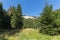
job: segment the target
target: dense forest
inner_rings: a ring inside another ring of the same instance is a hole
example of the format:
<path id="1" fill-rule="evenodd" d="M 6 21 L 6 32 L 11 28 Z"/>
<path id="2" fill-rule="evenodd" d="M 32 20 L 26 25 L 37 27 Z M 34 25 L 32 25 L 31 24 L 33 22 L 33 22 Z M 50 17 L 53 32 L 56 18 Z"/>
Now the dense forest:
<path id="1" fill-rule="evenodd" d="M 59 35 L 60 33 L 60 9 L 58 9 L 54 11 L 52 5 L 50 5 L 46 4 L 44 8 L 42 13 L 41 13 L 39 21 L 40 23 L 40 32 L 45 33 L 43 34 L 55 35 Z"/>
<path id="2" fill-rule="evenodd" d="M 4 10 L 2 6 L 3 6 L 1 2 L 0 4 L 0 29 L 14 29 L 21 28 L 22 24 L 23 26 L 22 21 L 22 13 L 20 4 L 19 3 L 17 7 L 11 6 L 8 10 L 7 12 L 5 9 Z"/>

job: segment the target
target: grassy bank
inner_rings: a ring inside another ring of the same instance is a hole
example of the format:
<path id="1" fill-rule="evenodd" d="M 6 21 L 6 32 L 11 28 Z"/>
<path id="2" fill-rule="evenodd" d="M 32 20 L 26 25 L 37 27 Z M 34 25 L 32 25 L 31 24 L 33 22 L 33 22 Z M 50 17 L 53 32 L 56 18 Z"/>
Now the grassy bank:
<path id="1" fill-rule="evenodd" d="M 60 35 L 58 36 L 50 36 L 39 33 L 39 30 L 38 29 L 34 29 L 28 28 L 30 29 L 26 28 L 28 29 L 24 29 L 20 32 L 15 34 L 16 35 L 10 36 L 6 35 L 3 37 L 7 39 L 5 39 L 1 38 L 4 40 L 60 40 Z"/>

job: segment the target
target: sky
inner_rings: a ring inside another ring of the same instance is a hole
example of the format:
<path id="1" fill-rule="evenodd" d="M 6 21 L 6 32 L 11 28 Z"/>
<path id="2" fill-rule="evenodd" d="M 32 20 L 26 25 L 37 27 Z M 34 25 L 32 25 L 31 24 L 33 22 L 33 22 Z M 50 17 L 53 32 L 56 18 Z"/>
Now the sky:
<path id="1" fill-rule="evenodd" d="M 3 4 L 3 8 L 7 10 L 9 10 L 7 9 L 11 6 L 18 6 L 16 5 L 20 4 L 22 8 L 22 13 L 23 15 L 34 16 L 39 16 L 41 13 L 44 7 L 46 2 L 49 4 L 52 4 L 53 6 L 53 10 L 58 9 L 60 8 L 60 0 L 0 0 Z"/>

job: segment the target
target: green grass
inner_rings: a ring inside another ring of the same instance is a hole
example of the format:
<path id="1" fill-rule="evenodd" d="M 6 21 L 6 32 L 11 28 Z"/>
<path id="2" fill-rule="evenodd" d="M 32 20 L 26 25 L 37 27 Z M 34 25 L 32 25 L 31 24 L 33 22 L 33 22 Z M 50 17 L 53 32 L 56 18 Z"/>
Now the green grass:
<path id="1" fill-rule="evenodd" d="M 20 40 L 51 40 L 52 38 L 52 37 L 45 35 L 39 33 L 39 30 L 33 29 L 26 29 L 22 31 L 19 35 Z"/>
<path id="2" fill-rule="evenodd" d="M 6 35 L 5 38 L 9 40 L 60 40 L 60 35 L 58 36 L 50 36 L 43 34 L 39 33 L 39 30 L 38 29 L 34 29 L 28 28 L 30 29 L 24 29 L 19 33 L 15 34 L 17 35 L 11 36 Z"/>

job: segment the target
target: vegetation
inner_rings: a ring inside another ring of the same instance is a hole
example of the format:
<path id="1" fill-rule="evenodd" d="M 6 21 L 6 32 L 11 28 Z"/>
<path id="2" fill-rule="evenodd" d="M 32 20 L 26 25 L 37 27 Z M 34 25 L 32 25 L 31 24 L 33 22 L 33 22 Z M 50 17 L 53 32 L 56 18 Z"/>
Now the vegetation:
<path id="1" fill-rule="evenodd" d="M 0 3 L 0 29 L 4 29 L 17 28 L 21 28 L 23 24 L 22 23 L 22 13 L 20 4 L 19 3 L 16 9 L 16 7 L 12 7 L 8 10 L 12 10 L 10 11 L 11 15 L 7 15 L 10 13 L 6 11 L 5 11 L 2 6 L 2 3 Z"/>
<path id="2" fill-rule="evenodd" d="M 60 27 L 60 25 L 59 27 L 60 23 L 60 21 L 59 23 L 60 19 L 59 15 L 60 17 L 59 13 L 60 15 L 59 10 L 53 11 L 52 9 L 52 5 L 48 5 L 47 3 L 43 10 L 42 14 L 41 14 L 39 22 L 40 22 L 40 32 L 45 33 L 43 34 L 55 35 L 56 35 L 60 34 L 60 29 L 59 31 Z"/>
<path id="3" fill-rule="evenodd" d="M 37 19 L 23 19 L 23 28 L 36 28 L 34 29 L 38 28 L 38 23 Z"/>
<path id="4" fill-rule="evenodd" d="M 16 9 L 16 7 L 12 7 L 13 12 L 11 12 L 11 27 L 14 28 L 21 28 L 22 26 L 22 13 L 21 8 L 19 3 Z"/>
<path id="5" fill-rule="evenodd" d="M 60 40 L 60 35 L 58 36 L 53 36 L 45 35 L 41 33 L 40 34 L 38 29 L 34 29 L 30 28 L 29 29 L 27 28 L 28 29 L 23 29 L 21 32 L 17 33 L 14 35 L 10 36 L 6 34 L 4 35 L 7 35 L 3 38 L 0 38 L 1 39 L 2 39 L 5 40 L 3 39 L 8 40 Z"/>
<path id="6" fill-rule="evenodd" d="M 2 3 L 0 3 L 0 29 L 3 28 L 5 28 L 3 24 L 4 24 L 4 15 L 2 5 Z"/>
<path id="7" fill-rule="evenodd" d="M 19 3 L 15 8 L 15 6 L 11 6 L 8 10 L 7 12 L 5 9 L 3 9 L 2 3 L 0 3 L 0 30 L 1 28 L 0 33 L 1 31 L 0 36 L 1 36 L 0 40 L 26 40 L 24 39 L 29 40 L 55 40 L 56 37 L 56 40 L 60 40 L 60 37 L 59 33 L 60 35 L 60 9 L 58 9 L 54 11 L 52 5 L 50 5 L 46 4 L 41 14 L 38 18 L 34 19 L 28 19 L 22 18 L 22 9 Z M 55 35 L 59 35 L 59 36 L 57 36 Z M 28 29 L 25 29 L 26 28 Z M 32 29 L 29 29 L 30 28 Z M 22 29 L 22 30 L 21 31 L 21 29 Z M 5 36 L 5 34 L 6 34 L 6 35 Z M 44 34 L 45 34 L 45 35 L 44 36 Z M 12 35 L 12 36 L 11 37 L 11 35 Z M 54 35 L 54 36 L 53 37 L 53 35 Z M 58 37 L 58 38 L 57 39 L 57 37 Z"/>

